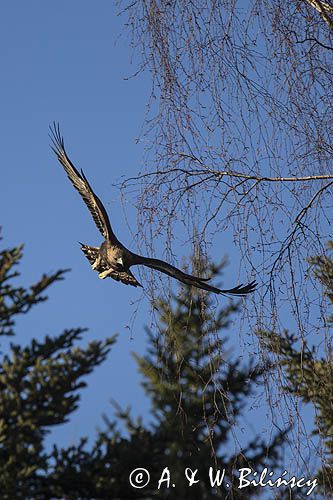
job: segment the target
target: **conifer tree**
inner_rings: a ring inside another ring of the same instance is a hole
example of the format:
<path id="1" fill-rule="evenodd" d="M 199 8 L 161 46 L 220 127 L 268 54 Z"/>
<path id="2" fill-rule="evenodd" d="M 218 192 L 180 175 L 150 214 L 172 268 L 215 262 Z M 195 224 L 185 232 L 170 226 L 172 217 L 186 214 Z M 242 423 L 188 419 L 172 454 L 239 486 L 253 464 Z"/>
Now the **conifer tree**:
<path id="1" fill-rule="evenodd" d="M 245 410 L 250 395 L 254 394 L 266 367 L 259 367 L 253 362 L 246 364 L 233 356 L 227 345 L 225 331 L 230 326 L 231 318 L 238 310 L 238 304 L 230 303 L 215 310 L 212 306 L 213 299 L 209 294 L 182 286 L 179 294 L 173 297 L 173 307 L 161 300 L 156 306 L 159 317 L 159 331 L 147 329 L 148 337 L 147 355 L 142 357 L 134 354 L 140 372 L 143 376 L 143 387 L 151 401 L 153 421 L 148 425 L 133 419 L 129 410 L 117 409 L 117 418 L 126 424 L 129 436 L 126 440 L 115 432 L 115 420 L 108 421 L 109 430 L 99 435 L 99 445 L 106 450 L 104 457 L 104 470 L 99 470 L 98 476 L 100 487 L 92 495 L 97 498 L 107 498 L 112 491 L 112 498 L 196 498 L 205 499 L 218 498 L 247 499 L 251 496 L 259 496 L 264 491 L 257 487 L 249 487 L 243 490 L 238 489 L 239 468 L 248 467 L 258 471 L 268 466 L 274 470 L 280 462 L 281 448 L 287 431 L 279 432 L 269 444 L 259 435 L 253 435 L 245 446 L 236 450 L 233 432 L 235 425 Z M 135 489 L 130 486 L 128 479 L 131 470 L 145 467 L 150 473 L 150 483 L 144 489 Z M 209 476 L 210 466 L 214 477 L 217 469 L 226 470 L 223 485 L 212 487 Z M 186 468 L 199 469 L 196 477 L 200 482 L 190 487 L 184 473 Z M 159 490 L 157 486 L 164 467 L 170 470 L 170 485 L 165 474 Z M 91 476 L 91 467 L 87 461 L 87 474 Z M 214 268 L 212 274 L 217 274 L 220 268 Z"/>
<path id="2" fill-rule="evenodd" d="M 51 464 L 50 455 L 45 449 L 44 440 L 52 426 L 67 422 L 70 415 L 78 406 L 80 397 L 79 391 L 87 384 L 81 378 L 91 372 L 95 367 L 104 361 L 114 340 L 110 338 L 103 342 L 97 341 L 89 343 L 86 347 L 79 347 L 77 343 L 85 329 L 75 327 L 53 337 L 47 336 L 41 341 L 33 340 L 24 346 L 11 343 L 5 354 L 1 353 L 0 364 L 0 495 L 3 500 L 26 499 L 42 500 L 62 497 L 57 495 L 57 465 Z M 49 286 L 64 277 L 65 269 L 49 275 L 45 275 L 28 289 L 14 284 L 13 279 L 19 277 L 19 272 L 15 269 L 22 256 L 22 246 L 0 251 L 0 336 L 14 336 L 16 316 L 28 313 L 31 307 L 48 299 L 45 293 Z"/>
<path id="3" fill-rule="evenodd" d="M 318 480 L 324 498 L 333 498 L 333 359 L 332 344 L 327 345 L 321 356 L 315 347 L 310 344 L 308 340 L 302 339 L 301 345 L 298 336 L 287 331 L 282 334 L 260 331 L 260 335 L 271 352 L 278 356 L 279 364 L 286 376 L 285 391 L 295 396 L 305 403 L 309 403 L 313 405 L 315 412 L 315 426 L 314 435 L 319 435 L 325 449 L 324 463 L 317 475 Z M 314 276 L 322 283 L 324 297 L 333 305 L 333 259 L 326 255 L 320 255 L 309 258 L 309 262 L 313 267 Z M 333 325 L 333 315 L 326 318 L 327 326 Z M 329 242 L 328 248 L 333 251 L 333 242 Z"/>

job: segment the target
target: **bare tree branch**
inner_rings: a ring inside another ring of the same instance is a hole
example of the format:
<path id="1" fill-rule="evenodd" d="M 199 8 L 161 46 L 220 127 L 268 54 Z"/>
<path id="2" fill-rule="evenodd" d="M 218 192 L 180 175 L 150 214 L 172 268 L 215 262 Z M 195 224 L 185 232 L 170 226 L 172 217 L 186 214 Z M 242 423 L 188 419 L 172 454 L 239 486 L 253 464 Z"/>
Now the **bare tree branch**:
<path id="1" fill-rule="evenodd" d="M 247 324 L 280 332 L 293 325 L 301 343 L 314 338 L 314 348 L 319 351 L 330 342 L 326 319 L 327 306 L 318 283 L 313 279 L 307 259 L 312 255 L 326 255 L 326 241 L 332 236 L 333 136 L 332 108 L 333 68 L 332 52 L 333 42 L 333 8 L 330 1 L 312 0 L 261 0 L 237 1 L 189 0 L 185 1 L 139 0 L 130 4 L 124 0 L 133 46 L 140 58 L 140 68 L 148 69 L 152 82 L 146 125 L 141 136 L 146 145 L 146 169 L 121 184 L 124 193 L 135 190 L 138 213 L 138 244 L 154 249 L 157 237 L 172 259 L 175 244 L 185 245 L 188 256 L 191 244 L 196 253 L 209 254 L 223 252 L 225 238 L 230 238 L 240 253 L 232 258 L 240 261 L 239 272 L 258 277 L 262 286 L 248 309 Z M 280 405 L 282 375 L 278 372 L 273 384 L 267 379 L 267 397 L 271 406 Z M 288 409 L 300 422 L 297 406 L 293 401 Z M 264 361 L 267 355 L 264 345 L 259 344 L 259 354 Z"/>

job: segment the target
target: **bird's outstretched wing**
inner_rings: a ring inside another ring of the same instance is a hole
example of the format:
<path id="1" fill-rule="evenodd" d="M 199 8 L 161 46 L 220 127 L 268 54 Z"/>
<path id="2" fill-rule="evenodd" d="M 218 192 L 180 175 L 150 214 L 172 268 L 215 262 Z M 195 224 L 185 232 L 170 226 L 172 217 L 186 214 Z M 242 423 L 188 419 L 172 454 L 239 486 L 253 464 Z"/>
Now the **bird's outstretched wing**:
<path id="1" fill-rule="evenodd" d="M 138 264 L 141 264 L 164 273 L 188 285 L 191 285 L 204 290 L 218 294 L 229 295 L 244 296 L 254 291 L 257 285 L 256 281 L 253 281 L 245 285 L 241 284 L 231 289 L 219 289 L 207 283 L 207 279 L 203 279 L 183 272 L 177 268 L 161 260 L 138 256 Z"/>
<path id="2" fill-rule="evenodd" d="M 84 174 L 82 170 L 80 174 L 78 171 L 70 160 L 66 152 L 63 138 L 61 135 L 59 125 L 54 122 L 52 127 L 50 125 L 50 135 L 52 142 L 51 148 L 55 153 L 59 161 L 65 170 L 69 178 L 73 185 L 79 192 L 87 206 L 92 216 L 97 227 L 105 239 L 109 240 L 112 242 L 117 243 L 118 241 L 111 228 L 110 222 L 106 211 L 101 201 L 94 192 Z"/>

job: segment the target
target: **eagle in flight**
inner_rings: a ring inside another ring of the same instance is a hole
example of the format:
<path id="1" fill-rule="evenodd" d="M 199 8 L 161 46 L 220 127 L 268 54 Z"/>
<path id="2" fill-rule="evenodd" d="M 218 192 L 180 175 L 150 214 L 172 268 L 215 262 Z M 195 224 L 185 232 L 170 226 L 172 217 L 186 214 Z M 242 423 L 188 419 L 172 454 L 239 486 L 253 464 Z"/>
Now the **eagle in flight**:
<path id="1" fill-rule="evenodd" d="M 98 272 L 101 279 L 109 277 L 128 285 L 143 287 L 129 269 L 133 266 L 142 265 L 164 273 L 188 285 L 219 294 L 243 296 L 255 290 L 257 283 L 253 281 L 245 285 L 241 284 L 231 289 L 219 289 L 207 283 L 208 279 L 197 277 L 184 272 L 162 260 L 150 258 L 138 255 L 130 251 L 118 240 L 113 231 L 106 211 L 101 201 L 94 192 L 83 172 L 79 172 L 68 157 L 60 131 L 59 124 L 54 123 L 50 128 L 51 146 L 73 185 L 79 191 L 104 239 L 100 247 L 92 246 L 80 243 L 83 252 L 94 270 Z"/>

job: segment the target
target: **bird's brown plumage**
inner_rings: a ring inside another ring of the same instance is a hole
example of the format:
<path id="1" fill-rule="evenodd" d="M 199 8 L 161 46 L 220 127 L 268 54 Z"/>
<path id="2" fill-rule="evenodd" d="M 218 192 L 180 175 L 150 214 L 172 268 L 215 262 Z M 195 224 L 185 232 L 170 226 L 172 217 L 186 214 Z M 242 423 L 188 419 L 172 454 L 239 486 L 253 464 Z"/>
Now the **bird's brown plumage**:
<path id="1" fill-rule="evenodd" d="M 59 125 L 55 123 L 50 128 L 52 143 L 51 147 L 67 174 L 74 187 L 78 190 L 89 210 L 97 227 L 104 238 L 115 242 L 119 242 L 112 231 L 108 215 L 101 201 L 94 192 L 84 174 L 82 168 L 80 174 L 67 155 L 64 145 L 64 141 L 60 133 Z"/>
<path id="2" fill-rule="evenodd" d="M 219 289 L 207 283 L 208 279 L 195 276 L 186 273 L 162 260 L 141 256 L 132 252 L 122 245 L 113 233 L 107 213 L 101 201 L 94 192 L 82 170 L 80 174 L 69 158 L 66 152 L 63 139 L 61 135 L 59 126 L 55 122 L 50 129 L 52 148 L 73 185 L 79 192 L 87 206 L 97 227 L 105 239 L 100 247 L 89 246 L 81 243 L 81 249 L 94 269 L 98 272 L 101 279 L 108 277 L 136 287 L 141 285 L 129 270 L 132 265 L 143 265 L 161 272 L 170 276 L 188 285 L 194 286 L 204 290 L 219 294 L 228 295 L 244 296 L 254 291 L 257 285 L 254 280 L 245 285 L 241 284 L 231 289 Z"/>

